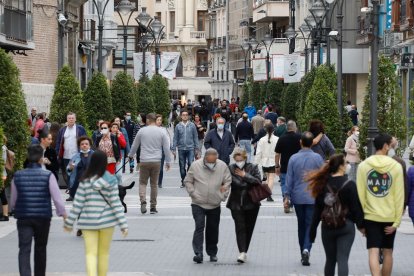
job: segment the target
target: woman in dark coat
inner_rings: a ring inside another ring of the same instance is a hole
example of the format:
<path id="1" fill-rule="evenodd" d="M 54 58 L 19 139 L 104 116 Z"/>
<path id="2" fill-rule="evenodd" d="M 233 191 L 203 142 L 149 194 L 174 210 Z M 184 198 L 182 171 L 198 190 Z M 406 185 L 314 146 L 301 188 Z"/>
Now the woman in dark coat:
<path id="1" fill-rule="evenodd" d="M 237 148 L 234 153 L 233 156 L 235 163 L 229 166 L 230 171 L 232 175 L 231 192 L 227 204 L 227 206 L 231 211 L 232 216 L 234 220 L 236 233 L 237 243 L 240 254 L 237 261 L 244 264 L 247 260 L 247 253 L 252 236 L 259 210 L 260 206 L 260 203 L 253 203 L 247 191 L 255 185 L 261 185 L 261 176 L 257 165 L 249 163 L 247 163 L 247 154 L 245 150 Z"/>

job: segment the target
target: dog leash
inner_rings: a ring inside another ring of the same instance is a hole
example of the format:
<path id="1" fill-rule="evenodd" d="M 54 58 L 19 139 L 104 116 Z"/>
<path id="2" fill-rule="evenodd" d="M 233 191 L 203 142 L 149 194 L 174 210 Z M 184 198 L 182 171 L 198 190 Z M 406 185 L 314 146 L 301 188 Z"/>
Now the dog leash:
<path id="1" fill-rule="evenodd" d="M 126 166 L 126 164 L 130 162 L 130 161 L 129 157 L 128 159 L 121 168 L 118 169 L 115 173 L 115 175 L 122 169 Z"/>

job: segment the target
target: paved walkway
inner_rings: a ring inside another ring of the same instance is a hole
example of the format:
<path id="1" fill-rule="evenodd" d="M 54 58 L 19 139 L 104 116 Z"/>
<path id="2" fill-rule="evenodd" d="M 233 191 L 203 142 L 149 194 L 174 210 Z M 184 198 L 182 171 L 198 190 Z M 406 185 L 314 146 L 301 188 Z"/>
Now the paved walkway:
<path id="1" fill-rule="evenodd" d="M 223 204 L 220 228 L 220 237 L 218 257 L 218 263 L 210 263 L 206 257 L 203 264 L 196 265 L 192 261 L 193 254 L 191 242 L 194 226 L 190 206 L 190 200 L 185 190 L 180 188 L 178 164 L 174 163 L 172 170 L 164 174 L 164 188 L 159 190 L 159 213 L 155 215 L 140 215 L 139 208 L 138 187 L 128 191 L 126 198 L 129 211 L 127 215 L 129 227 L 129 237 L 123 239 L 118 228 L 111 247 L 110 272 L 109 276 L 162 275 L 192 276 L 197 275 L 304 275 L 322 275 L 325 258 L 321 241 L 319 236 L 311 252 L 310 267 L 301 266 L 296 230 L 297 230 L 295 214 L 284 215 L 279 185 L 275 185 L 274 192 L 276 201 L 272 203 L 263 202 L 248 255 L 248 263 L 241 265 L 236 262 L 238 254 L 234 230 L 234 224 L 229 211 Z M 63 232 L 61 218 L 54 218 L 49 236 L 47 276 L 85 275 L 85 267 L 83 239 Z M 401 276 L 405 275 L 409 276 L 414 275 L 414 267 L 412 261 L 414 230 L 408 217 L 404 217 L 403 223 L 397 235 L 395 249 L 394 275 Z M 18 251 L 17 233 L 14 220 L 0 223 L 0 259 L 1 275 L 18 275 L 17 255 Z M 350 275 L 369 275 L 365 239 L 357 232 L 350 259 Z M 137 173 L 124 175 L 124 180 L 128 183 L 133 180 L 137 181 Z M 66 203 L 67 210 L 71 208 L 71 203 Z M 62 196 L 66 197 L 62 190 Z"/>

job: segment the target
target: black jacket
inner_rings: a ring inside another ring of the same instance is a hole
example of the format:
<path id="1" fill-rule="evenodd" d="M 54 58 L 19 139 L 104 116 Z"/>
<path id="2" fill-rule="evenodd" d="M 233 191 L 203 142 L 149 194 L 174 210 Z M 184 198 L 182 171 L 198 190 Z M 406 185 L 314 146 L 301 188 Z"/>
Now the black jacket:
<path id="1" fill-rule="evenodd" d="M 204 145 L 206 149 L 212 148 L 216 149 L 219 155 L 219 159 L 223 161 L 227 164 L 231 163 L 230 162 L 230 156 L 232 153 L 235 147 L 235 143 L 232 135 L 230 131 L 224 129 L 223 137 L 221 139 L 217 132 L 217 129 L 213 129 L 208 132 L 206 136 L 204 141 Z"/>
<path id="2" fill-rule="evenodd" d="M 121 149 L 119 143 L 118 138 L 116 135 L 112 134 L 110 134 L 111 139 L 112 143 L 112 147 L 114 154 L 115 160 L 118 162 L 120 159 L 121 154 L 120 151 Z M 95 145 L 96 149 L 99 149 L 99 144 L 103 136 L 102 134 L 99 134 L 96 139 L 96 143 Z"/>
<path id="3" fill-rule="evenodd" d="M 356 183 L 353 181 L 349 181 L 348 184 L 341 189 L 338 194 L 342 206 L 346 206 L 349 210 L 347 216 L 347 218 L 354 222 L 358 228 L 362 228 L 364 216 L 362 208 L 359 199 L 357 191 Z M 317 196 L 315 200 L 315 204 L 312 222 L 310 230 L 310 238 L 311 242 L 315 241 L 317 230 L 318 225 L 321 220 L 321 215 L 324 208 L 325 207 L 324 200 L 326 193 L 329 191 L 327 187 L 325 187 L 322 193 Z M 328 183 L 332 188 L 334 192 L 341 188 L 344 182 L 348 180 L 346 176 L 341 176 L 337 177 L 330 177 Z"/>
<path id="4" fill-rule="evenodd" d="M 244 120 L 238 124 L 236 128 L 236 132 L 235 137 L 236 142 L 238 142 L 241 140 L 247 140 L 251 141 L 254 137 L 254 132 L 252 124 L 246 120 Z"/>
<path id="5" fill-rule="evenodd" d="M 248 193 L 248 191 L 252 186 L 261 184 L 261 176 L 257 165 L 249 163 L 247 163 L 244 167 L 246 174 L 243 178 L 235 174 L 235 171 L 237 167 L 235 163 L 229 166 L 230 171 L 232 175 L 231 192 L 226 207 L 232 210 L 251 210 L 259 207 L 261 203 L 253 203 Z"/>

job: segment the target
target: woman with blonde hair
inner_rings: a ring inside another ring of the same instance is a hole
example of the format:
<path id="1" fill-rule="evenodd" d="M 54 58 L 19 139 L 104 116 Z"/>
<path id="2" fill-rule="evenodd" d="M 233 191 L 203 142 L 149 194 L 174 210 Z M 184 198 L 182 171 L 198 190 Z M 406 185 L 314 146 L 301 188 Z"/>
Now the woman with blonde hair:
<path id="1" fill-rule="evenodd" d="M 356 175 L 359 162 L 360 164 L 360 159 L 358 150 L 359 144 L 359 127 L 357 126 L 353 126 L 350 131 L 350 134 L 346 141 L 344 151 L 345 149 L 346 155 L 346 161 L 351 165 L 351 169 L 349 173 L 348 178 L 354 181 L 356 181 Z"/>
<path id="2" fill-rule="evenodd" d="M 276 169 L 275 158 L 276 153 L 275 149 L 279 138 L 273 134 L 274 132 L 274 126 L 272 123 L 268 123 L 263 127 L 266 131 L 267 135 L 259 140 L 256 152 L 256 163 L 262 167 L 263 171 L 266 175 L 268 185 L 271 191 L 273 190 Z M 270 195 L 266 200 L 271 202 L 274 201 Z"/>

